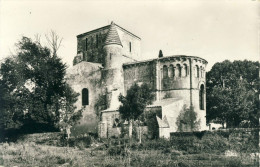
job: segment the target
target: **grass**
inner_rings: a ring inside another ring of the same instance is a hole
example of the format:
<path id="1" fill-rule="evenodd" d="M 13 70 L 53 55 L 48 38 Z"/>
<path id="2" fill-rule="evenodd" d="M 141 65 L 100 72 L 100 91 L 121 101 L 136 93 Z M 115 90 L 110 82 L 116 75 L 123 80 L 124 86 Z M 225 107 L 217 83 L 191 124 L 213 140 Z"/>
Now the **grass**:
<path id="1" fill-rule="evenodd" d="M 255 139 L 249 136 L 247 138 L 243 137 L 229 135 L 229 138 L 216 134 L 207 134 L 199 138 L 192 136 L 178 136 L 169 141 L 164 139 L 152 140 L 145 140 L 140 144 L 134 140 L 122 139 L 108 139 L 95 141 L 94 137 L 86 135 L 80 136 L 66 140 L 58 134 L 50 133 L 44 134 L 36 134 L 24 136 L 15 143 L 11 142 L 7 143 L 0 143 L 0 166 L 75 166 L 85 166 L 89 167 L 93 166 L 114 167 L 112 166 L 121 167 L 121 166 L 128 167 L 132 166 L 149 167 L 155 166 L 164 167 L 195 167 L 199 166 L 210 167 L 241 167 L 258 166 L 259 162 L 259 157 L 258 144 L 256 145 Z"/>
<path id="2" fill-rule="evenodd" d="M 129 147 L 122 147 L 112 146 L 107 149 L 100 150 L 91 148 L 63 147 L 59 147 L 40 144 L 36 144 L 33 142 L 23 142 L 19 143 L 0 143 L 0 165 L 5 166 L 89 166 L 87 167 L 96 166 L 112 167 L 115 166 L 140 166 L 144 167 L 159 166 L 163 167 L 172 166 L 180 167 L 199 166 L 230 166 L 257 166 L 256 159 L 252 159 L 250 155 L 245 153 L 240 155 L 237 157 L 227 157 L 223 154 L 212 154 L 208 153 L 190 154 L 176 150 L 172 148 L 166 151 L 165 150 L 147 149 L 132 149 Z"/>

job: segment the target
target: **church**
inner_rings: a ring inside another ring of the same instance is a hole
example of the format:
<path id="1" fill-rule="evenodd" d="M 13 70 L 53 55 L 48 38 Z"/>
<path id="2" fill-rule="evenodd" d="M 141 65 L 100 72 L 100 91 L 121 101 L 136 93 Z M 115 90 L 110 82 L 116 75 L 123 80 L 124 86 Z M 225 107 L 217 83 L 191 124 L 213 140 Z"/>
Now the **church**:
<path id="1" fill-rule="evenodd" d="M 177 132 L 176 119 L 182 110 L 184 105 L 188 106 L 193 106 L 199 122 L 199 130 L 206 130 L 206 101 L 205 97 L 206 83 L 206 70 L 207 61 L 199 57 L 184 55 L 160 56 L 157 58 L 145 60 L 138 60 L 141 56 L 141 38 L 111 21 L 111 24 L 82 34 L 77 35 L 77 54 L 74 58 L 73 63 L 73 67 L 67 71 L 66 80 L 73 89 L 80 95 L 76 104 L 77 109 L 84 108 L 83 116 L 78 124 L 71 129 L 73 135 L 88 133 L 98 133 L 99 137 L 106 138 L 113 136 L 121 132 L 115 127 L 115 123 L 121 118 L 118 111 L 120 104 L 118 97 L 120 93 L 125 96 L 127 91 L 134 83 L 141 84 L 145 83 L 149 85 L 155 95 L 154 103 L 146 107 L 147 112 L 154 112 L 158 113 L 156 117 L 159 130 L 159 137 L 169 138 L 171 132 Z"/>

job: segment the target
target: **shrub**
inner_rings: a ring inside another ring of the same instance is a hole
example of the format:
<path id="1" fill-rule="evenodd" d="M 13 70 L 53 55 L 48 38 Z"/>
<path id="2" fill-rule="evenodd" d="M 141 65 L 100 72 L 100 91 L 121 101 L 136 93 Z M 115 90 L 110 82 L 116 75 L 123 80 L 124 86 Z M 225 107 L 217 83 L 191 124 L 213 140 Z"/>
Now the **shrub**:
<path id="1" fill-rule="evenodd" d="M 150 140 L 142 143 L 142 145 L 139 145 L 139 148 L 142 149 L 146 149 L 148 150 L 153 149 L 158 150 L 162 150 L 166 148 L 170 148 L 171 147 L 171 143 L 168 141 L 164 139 L 159 139 L 155 140 Z"/>
<path id="2" fill-rule="evenodd" d="M 241 130 L 233 130 L 229 137 L 229 141 L 231 145 L 231 149 L 235 150 L 239 152 L 251 152 L 249 153 L 257 152 L 259 148 L 258 149 L 258 144 L 259 138 L 258 131 L 255 131 L 255 130 L 248 132 L 250 131 L 243 130 L 239 129 Z"/>
<path id="3" fill-rule="evenodd" d="M 175 149 L 183 151 L 187 151 L 189 153 L 196 153 L 200 151 L 201 149 L 200 145 L 199 140 L 197 137 L 193 136 L 179 136 L 177 137 L 172 137 L 171 142 L 172 145 Z"/>
<path id="4" fill-rule="evenodd" d="M 109 147 L 107 151 L 108 155 L 112 156 L 121 155 L 125 155 L 125 150 L 123 146 L 111 146 L 113 147 Z"/>
<path id="5" fill-rule="evenodd" d="M 169 148 L 163 148 L 162 153 L 167 154 L 167 153 L 171 153 L 171 149 Z"/>
<path id="6" fill-rule="evenodd" d="M 200 120 L 197 120 L 197 114 L 194 110 L 194 107 L 192 106 L 191 105 L 188 109 L 187 105 L 184 105 L 182 109 L 177 118 L 176 123 L 178 130 L 176 130 L 180 132 L 187 131 L 187 130 L 190 131 L 198 130 L 199 128 Z"/>
<path id="7" fill-rule="evenodd" d="M 227 150 L 228 148 L 229 150 L 229 143 L 227 139 L 223 137 L 216 134 L 207 134 L 203 136 L 200 142 L 202 147 L 203 151 L 208 152 L 223 152 Z"/>
<path id="8" fill-rule="evenodd" d="M 79 136 L 81 137 L 77 137 L 68 139 L 61 139 L 59 143 L 56 145 L 61 146 L 77 147 L 80 149 L 82 149 L 90 147 L 91 143 L 92 145 L 92 140 L 91 136 Z"/>
<path id="9" fill-rule="evenodd" d="M 238 167 L 242 166 L 242 160 L 240 158 L 236 158 L 232 157 L 234 158 L 229 158 L 225 160 L 225 164 L 227 164 L 224 166 L 231 167 Z"/>

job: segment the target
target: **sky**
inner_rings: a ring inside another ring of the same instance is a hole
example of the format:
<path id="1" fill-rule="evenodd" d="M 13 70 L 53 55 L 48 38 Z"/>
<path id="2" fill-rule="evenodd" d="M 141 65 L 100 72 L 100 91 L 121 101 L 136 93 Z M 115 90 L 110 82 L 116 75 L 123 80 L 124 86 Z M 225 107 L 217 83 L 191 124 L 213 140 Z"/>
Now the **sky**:
<path id="1" fill-rule="evenodd" d="M 181 55 L 197 56 L 208 60 L 207 72 L 217 62 L 221 62 L 227 59 L 232 61 L 245 59 L 255 61 L 259 61 L 259 22 L 260 5 L 259 0 L 199 0 L 169 1 L 165 0 L 149 1 L 126 1 L 128 0 L 119 1 L 111 0 L 105 1 L 63 0 L 65 1 L 53 0 L 26 0 L 0 0 L 0 60 L 15 52 L 15 44 L 24 36 L 35 39 L 35 34 L 40 34 L 43 45 L 47 44 L 43 36 L 51 30 L 55 30 L 57 34 L 63 38 L 62 45 L 57 53 L 67 65 L 71 67 L 74 56 L 76 56 L 76 46 L 77 44 L 76 35 L 110 24 L 112 21 L 136 35 L 142 39 L 141 50 L 142 55 L 141 59 L 146 59 L 157 58 L 160 48 L 163 52 L 164 56 Z"/>

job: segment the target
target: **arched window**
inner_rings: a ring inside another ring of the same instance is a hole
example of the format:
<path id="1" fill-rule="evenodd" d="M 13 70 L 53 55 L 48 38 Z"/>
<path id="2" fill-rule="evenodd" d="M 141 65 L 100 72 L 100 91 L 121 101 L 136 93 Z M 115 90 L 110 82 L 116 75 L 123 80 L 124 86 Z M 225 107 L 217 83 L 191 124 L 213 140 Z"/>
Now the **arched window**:
<path id="1" fill-rule="evenodd" d="M 164 78 L 168 77 L 168 69 L 166 65 L 164 65 L 163 68 L 163 78 Z"/>
<path id="2" fill-rule="evenodd" d="M 177 67 L 177 72 L 176 76 L 181 77 L 182 73 L 181 71 L 181 67 L 180 64 L 177 64 L 176 69 Z"/>
<path id="3" fill-rule="evenodd" d="M 200 76 L 203 77 L 203 70 L 201 65 L 200 68 Z"/>
<path id="4" fill-rule="evenodd" d="M 200 110 L 204 110 L 204 93 L 205 95 L 204 91 L 204 87 L 203 83 L 200 87 L 199 96 L 199 102 Z"/>
<path id="5" fill-rule="evenodd" d="M 82 105 L 85 106 L 85 105 L 89 105 L 89 93 L 87 88 L 83 88 L 82 91 Z"/>
<path id="6" fill-rule="evenodd" d="M 199 67 L 200 66 L 196 65 L 195 70 L 195 74 L 198 79 L 199 77 Z"/>
<path id="7" fill-rule="evenodd" d="M 184 76 L 187 76 L 188 74 L 188 67 L 185 63 L 184 65 Z"/>
<path id="8" fill-rule="evenodd" d="M 169 77 L 174 77 L 175 75 L 175 71 L 173 66 L 172 63 L 169 67 Z"/>

